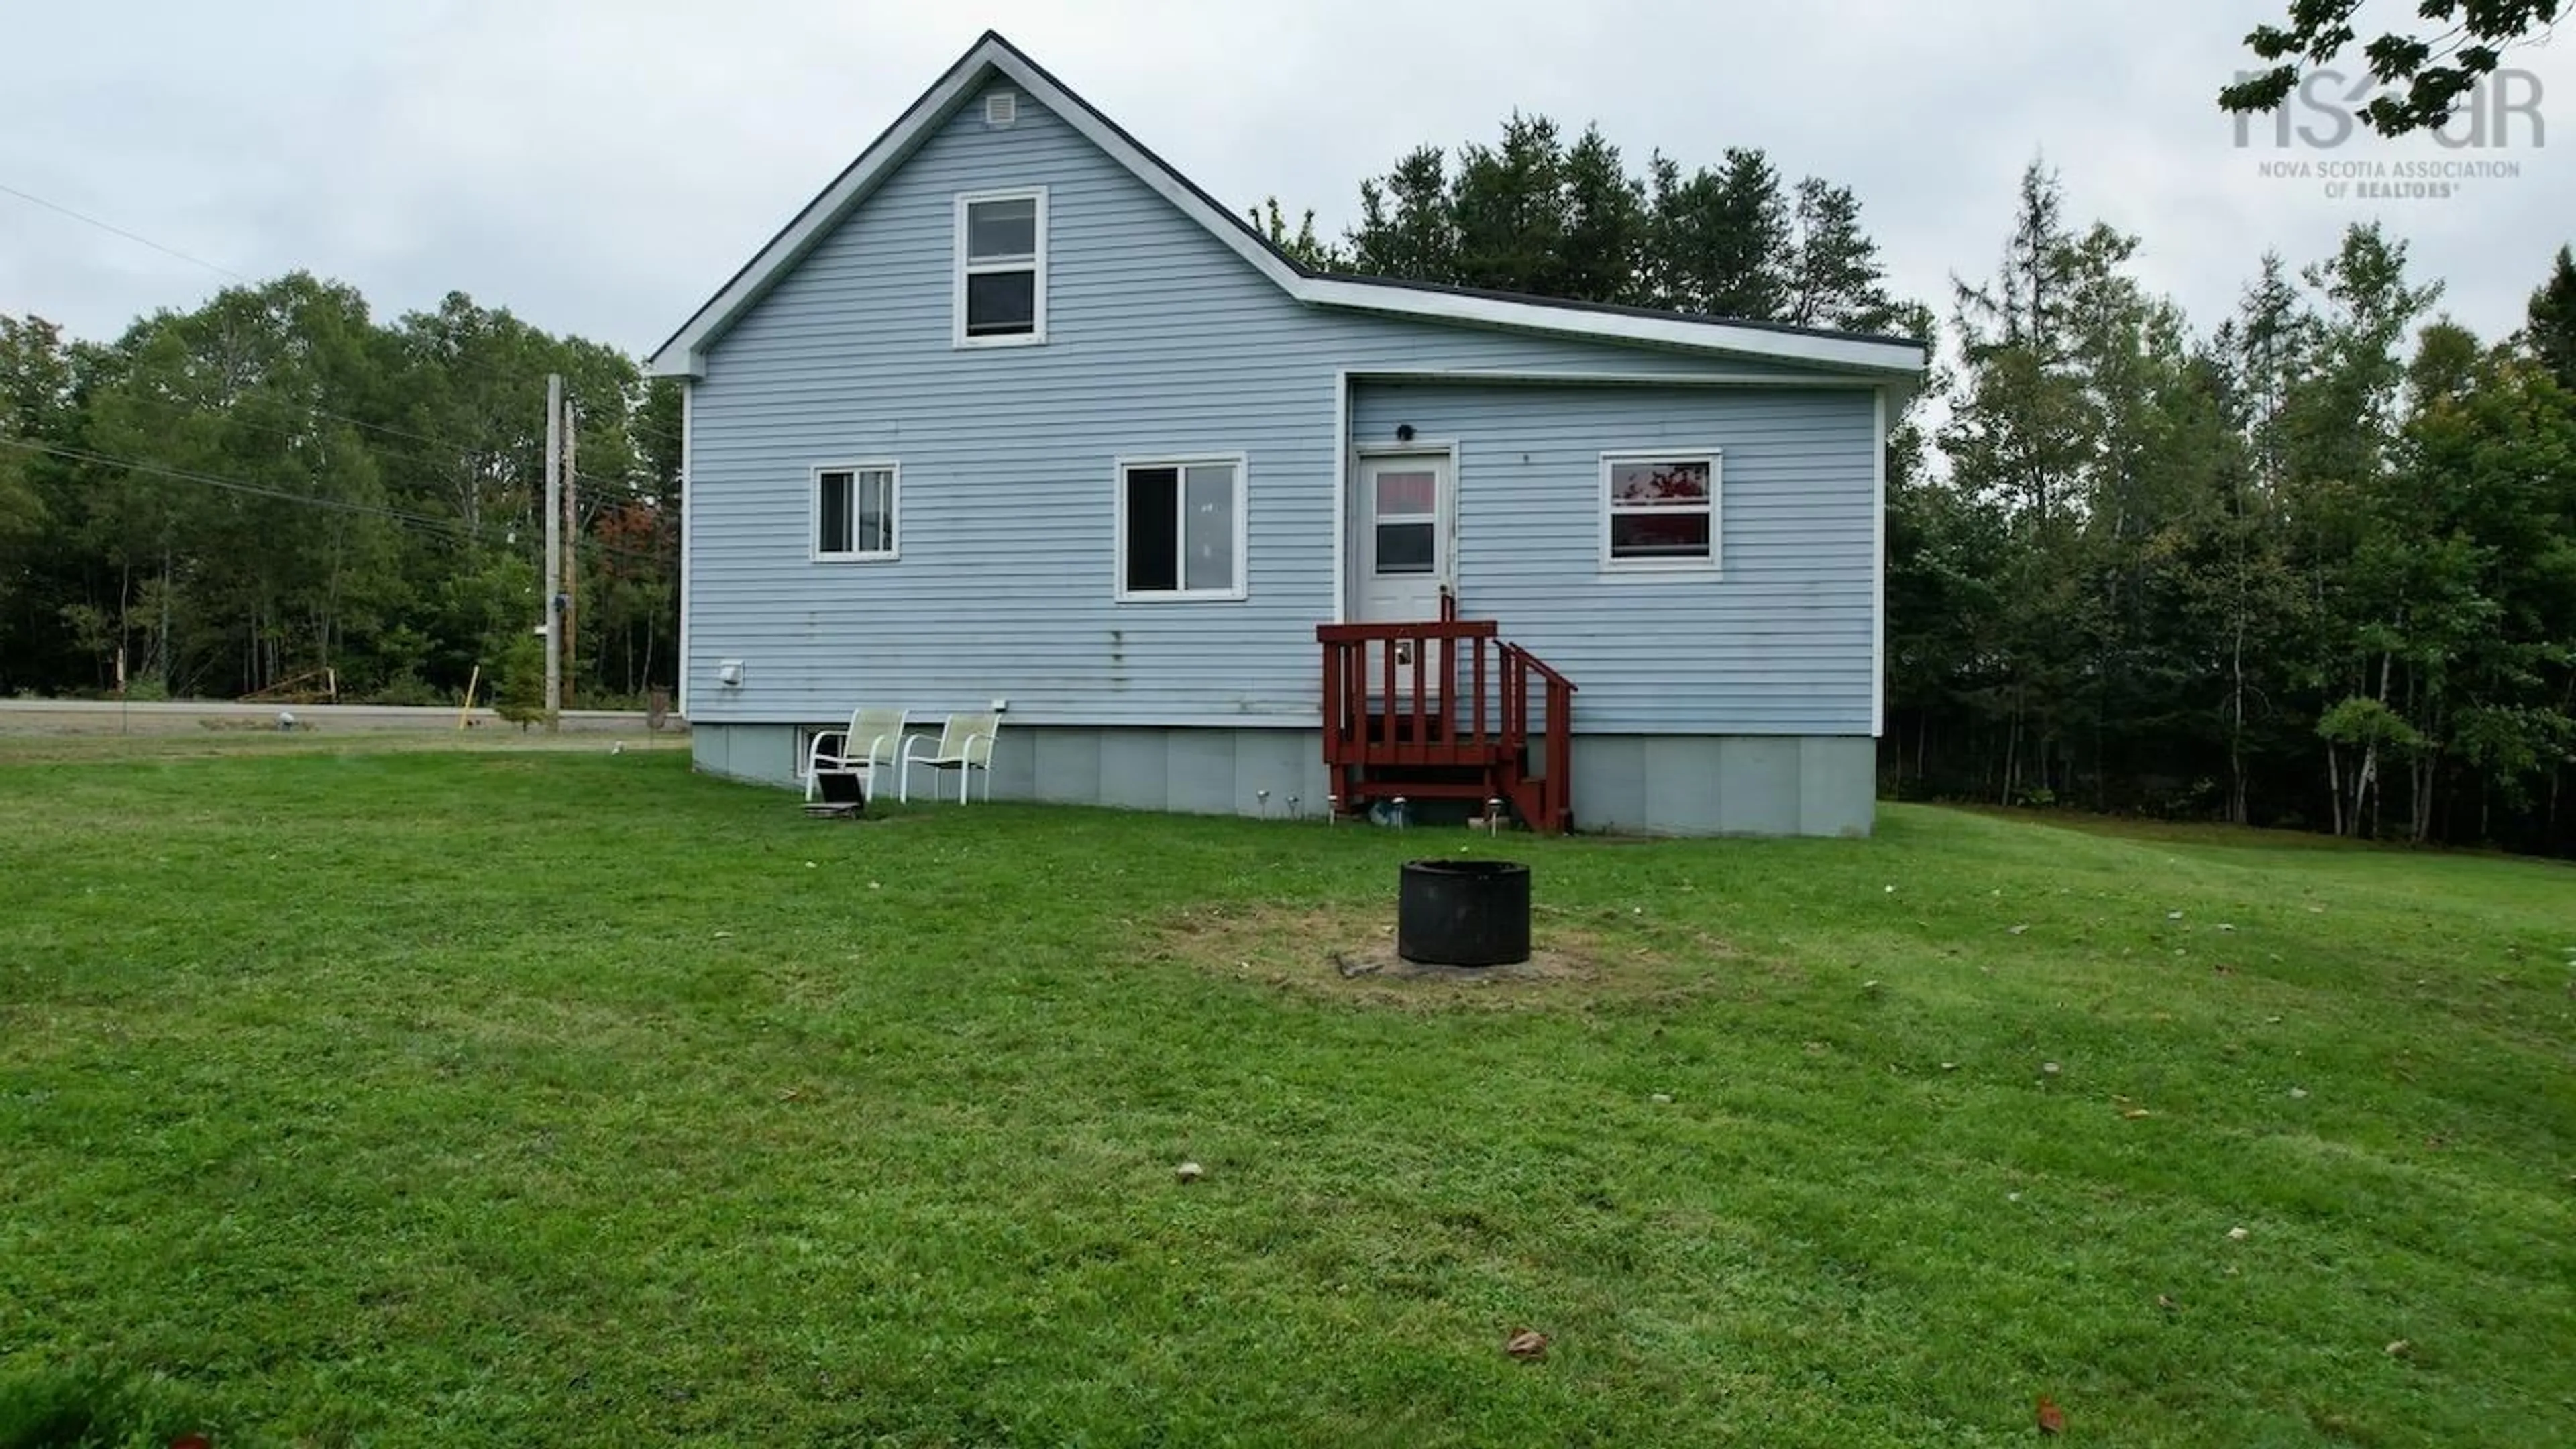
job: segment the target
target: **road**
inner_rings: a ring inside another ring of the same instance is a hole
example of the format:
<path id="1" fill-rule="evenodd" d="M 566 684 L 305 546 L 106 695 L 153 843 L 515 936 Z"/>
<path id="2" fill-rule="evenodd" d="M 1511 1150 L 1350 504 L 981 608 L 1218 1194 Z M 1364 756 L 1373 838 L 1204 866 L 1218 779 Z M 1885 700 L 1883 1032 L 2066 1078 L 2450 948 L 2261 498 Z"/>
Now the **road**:
<path id="1" fill-rule="evenodd" d="M 188 701 L 120 704 L 113 701 L 0 699 L 0 735 L 168 734 L 281 729 L 281 714 L 291 714 L 299 731 L 330 732 L 454 730 L 460 713 L 454 708 L 356 705 L 302 705 L 248 704 L 225 701 Z M 563 733 L 643 735 L 646 717 L 639 711 L 573 711 L 562 714 Z M 489 709 L 475 709 L 466 717 L 473 732 L 515 730 Z M 674 715 L 663 733 L 685 738 L 687 723 Z"/>

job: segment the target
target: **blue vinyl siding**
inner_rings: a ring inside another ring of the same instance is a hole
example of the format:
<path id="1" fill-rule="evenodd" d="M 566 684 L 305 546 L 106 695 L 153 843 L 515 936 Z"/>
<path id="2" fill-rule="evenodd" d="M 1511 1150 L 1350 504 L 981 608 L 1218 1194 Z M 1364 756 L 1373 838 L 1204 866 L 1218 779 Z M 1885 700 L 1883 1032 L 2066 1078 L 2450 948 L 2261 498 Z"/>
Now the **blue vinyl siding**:
<path id="1" fill-rule="evenodd" d="M 1457 440 L 1457 570 L 1460 613 L 1502 620 L 1505 634 L 1569 675 L 1580 688 L 1575 717 L 1586 733 L 1869 733 L 1872 697 L 1873 395 L 1865 390 L 1367 383 L 1355 389 L 1353 432 L 1362 441 L 1387 441 L 1406 422 L 1424 439 Z M 1660 447 L 1720 452 L 1718 573 L 1607 574 L 1601 566 L 1600 454 Z"/>
<path id="2" fill-rule="evenodd" d="M 1318 689 L 1313 624 L 1333 618 L 1337 373 L 1425 369 L 1650 377 L 1799 376 L 1786 366 L 1310 308 L 1290 298 L 1025 94 L 1014 127 L 989 130 L 973 97 L 713 347 L 691 397 L 687 711 L 700 724 L 828 722 L 864 700 L 937 713 L 1008 697 L 1013 719 L 1033 725 L 1314 726 Z M 1871 394 L 1771 387 L 1586 388 L 1356 384 L 1355 415 L 1401 404 L 1424 434 L 1462 438 L 1467 602 L 1577 678 L 1584 729 L 1868 733 Z M 1239 602 L 1114 602 L 1115 459 L 1240 453 L 1246 458 L 1249 597 Z M 1701 587 L 1599 582 L 1592 462 L 1601 449 L 1651 444 L 1675 427 L 1726 447 L 1726 579 Z M 965 190 L 1048 188 L 1047 342 L 1040 347 L 952 348 L 953 196 Z M 901 463 L 900 559 L 862 564 L 809 561 L 811 468 L 855 458 Z M 719 687 L 716 669 L 741 661 L 742 685 Z"/>

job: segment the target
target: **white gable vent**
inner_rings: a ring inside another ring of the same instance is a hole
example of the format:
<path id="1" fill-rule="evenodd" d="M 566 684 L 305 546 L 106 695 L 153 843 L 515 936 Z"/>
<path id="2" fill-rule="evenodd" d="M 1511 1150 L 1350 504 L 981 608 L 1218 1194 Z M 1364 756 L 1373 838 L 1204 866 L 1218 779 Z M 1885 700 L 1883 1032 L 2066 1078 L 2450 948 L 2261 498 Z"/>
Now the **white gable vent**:
<path id="1" fill-rule="evenodd" d="M 1016 122 L 1017 98 L 1015 93 L 1007 91 L 996 91 L 984 97 L 984 117 L 989 128 L 1006 128 L 1012 126 Z"/>

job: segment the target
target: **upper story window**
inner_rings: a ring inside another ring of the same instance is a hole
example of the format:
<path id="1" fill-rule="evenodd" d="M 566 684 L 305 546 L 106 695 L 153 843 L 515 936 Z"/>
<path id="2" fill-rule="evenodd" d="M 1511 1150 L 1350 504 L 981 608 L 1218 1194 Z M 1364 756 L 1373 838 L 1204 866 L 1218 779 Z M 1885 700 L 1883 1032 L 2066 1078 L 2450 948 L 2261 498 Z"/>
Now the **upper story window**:
<path id="1" fill-rule="evenodd" d="M 1719 457 L 1714 450 L 1698 451 L 1605 453 L 1602 457 L 1603 566 L 1615 571 L 1710 570 L 1717 566 Z"/>
<path id="2" fill-rule="evenodd" d="M 1047 196 L 1043 188 L 962 194 L 956 198 L 955 346 L 1031 345 L 1045 341 Z"/>
<path id="3" fill-rule="evenodd" d="M 898 466 L 890 462 L 820 467 L 814 470 L 813 540 L 811 557 L 817 561 L 889 561 L 897 558 L 897 518 Z"/>

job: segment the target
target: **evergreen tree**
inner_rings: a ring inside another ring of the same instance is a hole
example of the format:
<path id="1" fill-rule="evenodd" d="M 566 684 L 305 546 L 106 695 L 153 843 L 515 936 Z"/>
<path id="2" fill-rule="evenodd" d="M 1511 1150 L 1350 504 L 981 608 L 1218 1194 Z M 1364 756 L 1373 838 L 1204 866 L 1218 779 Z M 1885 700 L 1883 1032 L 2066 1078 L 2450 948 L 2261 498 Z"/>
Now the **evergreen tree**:
<path id="1" fill-rule="evenodd" d="M 2565 389 L 2576 393 L 2576 255 L 2565 245 L 2556 252 L 2550 277 L 2531 294 L 2523 337 L 2531 351 Z"/>
<path id="2" fill-rule="evenodd" d="M 1658 152 L 1640 176 L 1628 173 L 1620 150 L 1595 126 L 1567 146 L 1550 118 L 1516 113 L 1505 122 L 1498 144 L 1461 147 L 1454 169 L 1439 147 L 1417 147 L 1386 174 L 1361 184 L 1361 221 L 1345 236 L 1346 250 L 1325 254 L 1356 272 L 1581 301 L 1643 305 L 1766 321 L 1867 330 L 1893 326 L 1899 310 L 1887 293 L 1876 245 L 1861 228 L 1858 201 L 1849 190 L 1809 177 L 1790 194 L 1770 159 L 1757 148 L 1728 148 L 1718 167 L 1685 173 L 1679 162 Z M 1281 217 L 1272 217 L 1271 239 L 1305 260 Z"/>
<path id="3" fill-rule="evenodd" d="M 1643 278 L 1648 246 L 1648 221 L 1642 184 L 1627 174 L 1620 152 L 1596 127 L 1589 127 L 1565 154 L 1560 170 L 1564 227 L 1553 289 L 1560 295 L 1611 303 L 1641 303 L 1648 300 Z"/>
<path id="4" fill-rule="evenodd" d="M 1437 146 L 1423 146 L 1405 155 L 1386 177 L 1361 182 L 1363 218 L 1360 226 L 1348 235 L 1351 263 L 1357 272 L 1446 284 L 1461 282 L 1458 234 L 1444 154 Z"/>
<path id="5" fill-rule="evenodd" d="M 1656 239 L 1660 250 L 1657 304 L 1673 309 L 1760 320 L 1782 320 L 1790 301 L 1791 216 L 1775 169 L 1761 150 L 1730 147 L 1719 171 L 1702 170 L 1684 179 L 1676 165 L 1658 156 L 1652 172 Z"/>
<path id="6" fill-rule="evenodd" d="M 1331 247 L 1317 239 L 1314 208 L 1306 208 L 1298 225 L 1293 231 L 1289 228 L 1280 202 L 1275 195 L 1266 198 L 1263 206 L 1248 209 L 1250 224 L 1274 247 L 1306 269 L 1321 272 L 1339 270 L 1344 263 Z"/>
<path id="7" fill-rule="evenodd" d="M 518 724 L 524 732 L 530 725 L 546 721 L 544 647 L 533 635 L 523 633 L 512 638 L 501 653 L 494 699 L 494 710 L 504 721 Z"/>
<path id="8" fill-rule="evenodd" d="M 1546 295 L 1572 295 L 1566 285 L 1562 149 L 1552 120 L 1515 114 L 1507 121 L 1498 147 L 1471 144 L 1463 149 L 1449 202 L 1457 243 L 1455 281 L 1467 286 Z"/>
<path id="9" fill-rule="evenodd" d="M 1798 184 L 1781 320 L 1799 325 L 1867 332 L 1885 331 L 1894 324 L 1896 309 L 1884 287 L 1884 273 L 1875 242 L 1861 230 L 1859 202 L 1850 189 L 1809 176 Z"/>

